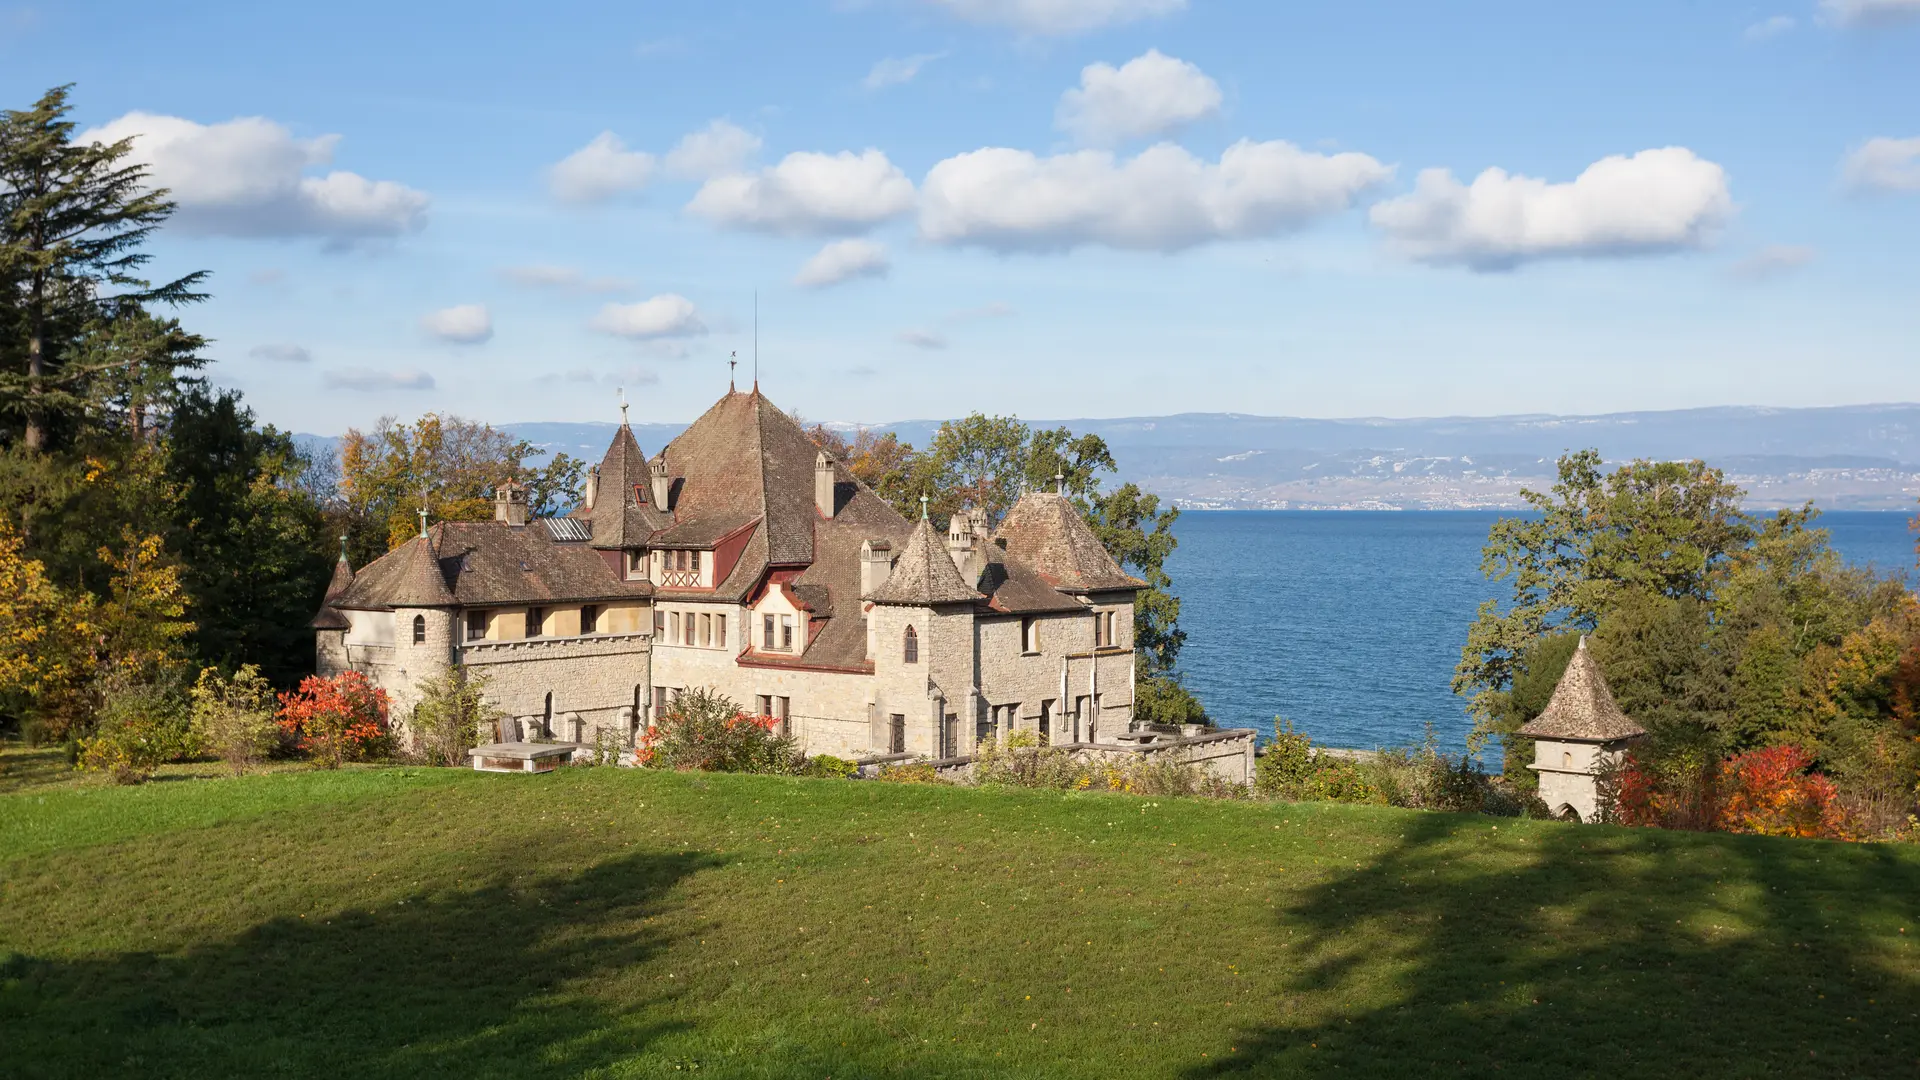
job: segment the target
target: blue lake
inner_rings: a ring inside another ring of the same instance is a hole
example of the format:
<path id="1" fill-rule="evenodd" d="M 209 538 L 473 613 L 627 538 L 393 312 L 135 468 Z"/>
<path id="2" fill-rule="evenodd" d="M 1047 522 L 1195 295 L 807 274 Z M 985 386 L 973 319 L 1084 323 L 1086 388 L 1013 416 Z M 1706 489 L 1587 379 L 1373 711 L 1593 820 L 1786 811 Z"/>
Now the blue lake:
<path id="1" fill-rule="evenodd" d="M 1461 748 L 1471 723 L 1448 685 L 1470 622 L 1482 600 L 1502 597 L 1479 572 L 1480 551 L 1499 512 L 1187 511 L 1174 526 L 1180 545 L 1167 566 L 1182 602 L 1181 624 L 1189 636 L 1180 661 L 1189 685 L 1218 723 L 1267 729 L 1278 714 L 1324 745 L 1364 748 L 1417 742 L 1431 721 L 1451 748 Z M 1851 562 L 1911 573 L 1916 559 L 1907 514 L 1833 511 L 1820 518 L 1836 549 Z"/>

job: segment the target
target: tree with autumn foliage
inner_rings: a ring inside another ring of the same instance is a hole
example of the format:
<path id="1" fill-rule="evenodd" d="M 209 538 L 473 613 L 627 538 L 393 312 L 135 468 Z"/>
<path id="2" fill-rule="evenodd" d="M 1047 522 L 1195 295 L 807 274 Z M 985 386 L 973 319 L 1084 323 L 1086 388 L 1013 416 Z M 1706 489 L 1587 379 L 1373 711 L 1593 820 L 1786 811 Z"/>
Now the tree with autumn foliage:
<path id="1" fill-rule="evenodd" d="M 535 517 L 562 513 L 578 501 L 585 463 L 565 454 L 556 454 L 543 465 L 530 464 L 540 453 L 532 444 L 480 423 L 429 412 L 410 425 L 384 416 L 369 433 L 350 428 L 341 444 L 338 512 L 354 564 L 364 564 L 418 535 L 418 514 L 423 507 L 434 520 L 486 521 L 494 516 L 494 491 L 508 479 L 528 487 L 528 509 Z"/>
<path id="2" fill-rule="evenodd" d="M 383 757 L 391 748 L 388 695 L 384 689 L 374 688 L 362 672 L 348 670 L 330 678 L 309 675 L 295 690 L 280 693 L 277 717 L 280 726 L 317 767 L 333 769 L 348 761 Z"/>

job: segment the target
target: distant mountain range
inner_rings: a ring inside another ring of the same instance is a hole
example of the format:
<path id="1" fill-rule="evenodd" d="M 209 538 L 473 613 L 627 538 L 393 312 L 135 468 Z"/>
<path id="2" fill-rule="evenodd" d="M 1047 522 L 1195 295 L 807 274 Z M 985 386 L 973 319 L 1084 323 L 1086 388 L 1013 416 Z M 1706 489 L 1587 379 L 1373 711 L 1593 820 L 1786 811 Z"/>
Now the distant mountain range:
<path id="1" fill-rule="evenodd" d="M 1102 436 L 1113 450 L 1122 477 L 1187 507 L 1214 509 L 1442 509 L 1519 507 L 1520 488 L 1550 485 L 1558 456 L 1568 450 L 1595 447 L 1609 460 L 1702 458 L 1724 469 L 1749 492 L 1749 505 L 1760 510 L 1812 500 L 1829 509 L 1913 509 L 1920 494 L 1920 404 L 1889 404 L 1801 409 L 1734 407 L 1579 416 L 1534 415 L 1405 419 L 1369 418 L 1326 420 L 1219 413 L 1034 422 Z M 541 422 L 500 426 L 546 450 L 598 460 L 611 437 L 614 424 Z M 930 442 L 939 420 L 867 425 L 921 447 Z M 634 433 L 650 454 L 685 428 L 678 424 L 638 424 Z M 315 445 L 332 445 L 327 437 L 299 436 Z M 851 432 L 860 425 L 830 422 L 829 427 Z"/>

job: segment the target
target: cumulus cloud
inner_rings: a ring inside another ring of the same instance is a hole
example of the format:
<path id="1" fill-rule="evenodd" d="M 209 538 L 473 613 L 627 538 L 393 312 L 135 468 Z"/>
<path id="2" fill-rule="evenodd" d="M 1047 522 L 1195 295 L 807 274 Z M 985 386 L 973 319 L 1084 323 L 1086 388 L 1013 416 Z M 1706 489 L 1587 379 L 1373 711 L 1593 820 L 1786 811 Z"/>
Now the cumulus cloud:
<path id="1" fill-rule="evenodd" d="M 911 210 L 915 194 L 912 182 L 876 148 L 858 154 L 799 152 L 789 154 L 776 165 L 754 173 L 720 176 L 706 182 L 687 205 L 688 211 L 721 225 L 786 234 L 857 233 Z"/>
<path id="2" fill-rule="evenodd" d="M 922 329 L 909 329 L 898 332 L 895 339 L 903 344 L 927 350 L 941 350 L 947 347 L 947 340 L 941 335 Z"/>
<path id="3" fill-rule="evenodd" d="M 1854 192 L 1920 192 L 1920 137 L 1908 138 L 1877 137 L 1869 140 L 1851 152 L 1842 163 L 1843 183 Z"/>
<path id="4" fill-rule="evenodd" d="M 873 91 L 909 82 L 915 78 L 925 65 L 943 57 L 945 53 L 934 53 L 895 58 L 885 58 L 876 62 L 862 82 L 863 88 Z"/>
<path id="5" fill-rule="evenodd" d="M 704 179 L 738 171 L 744 167 L 760 149 L 762 141 L 759 137 L 723 119 L 715 119 L 706 128 L 685 135 L 666 156 L 664 164 L 668 172 L 681 178 Z"/>
<path id="6" fill-rule="evenodd" d="M 435 380 L 430 374 L 416 370 L 395 371 L 377 370 L 356 367 L 325 373 L 324 382 L 330 388 L 362 392 L 373 392 L 403 390 L 430 390 L 436 388 Z"/>
<path id="7" fill-rule="evenodd" d="M 255 359 L 293 363 L 309 363 L 312 359 L 312 354 L 307 348 L 294 344 L 261 344 L 250 349 L 248 355 Z"/>
<path id="8" fill-rule="evenodd" d="M 1125 161 L 1106 151 L 1089 150 L 1043 158 L 1022 150 L 991 148 L 961 154 L 935 164 L 922 185 L 921 235 L 939 243 L 976 245 L 997 250 L 1064 250 L 1094 244 L 1128 249 L 1174 251 L 1209 242 L 1271 235 L 1347 209 L 1359 195 L 1391 178 L 1393 169 L 1362 153 L 1318 154 L 1282 141 L 1241 141 L 1228 148 L 1217 163 L 1207 162 L 1172 144 L 1158 144 Z"/>
<path id="9" fill-rule="evenodd" d="M 421 326 L 429 334 L 443 341 L 456 344 L 475 344 L 487 341 L 494 335 L 489 309 L 484 304 L 467 304 L 441 309 L 422 317 Z"/>
<path id="10" fill-rule="evenodd" d="M 629 150 L 623 140 L 611 131 L 603 131 L 585 146 L 569 155 L 549 169 L 548 178 L 550 191 L 562 201 L 579 204 L 602 203 L 621 194 L 641 190 L 651 180 L 657 168 L 656 157 L 643 151 Z"/>
<path id="11" fill-rule="evenodd" d="M 177 209 L 168 227 L 205 235 L 252 236 L 318 236 L 336 240 L 390 237 L 422 228 L 430 198 L 424 193 L 393 181 L 376 181 L 338 169 L 314 177 L 304 174 L 330 164 L 341 137 L 334 134 L 299 140 L 284 126 L 262 117 L 247 117 L 205 125 L 173 116 L 133 112 L 77 136 L 77 142 L 134 140 L 127 161 L 147 167 L 151 184 L 168 189 Z"/>
<path id="12" fill-rule="evenodd" d="M 820 288 L 859 278 L 885 276 L 891 265 L 885 246 L 874 242 L 860 239 L 845 239 L 829 242 L 802 266 L 794 280 L 795 284 L 810 288 Z"/>
<path id="13" fill-rule="evenodd" d="M 1820 10 L 1824 18 L 1838 25 L 1850 27 L 1866 27 L 1888 25 L 1920 18 L 1920 0 L 1821 0 Z"/>
<path id="14" fill-rule="evenodd" d="M 1778 36 L 1794 29 L 1798 21 L 1791 16 L 1775 15 L 1747 26 L 1743 36 L 1750 41 L 1758 41 Z"/>
<path id="15" fill-rule="evenodd" d="M 969 22 L 1002 26 L 1032 35 L 1068 35 L 1175 13 L 1185 9 L 1188 0 L 930 0 L 936 5 Z"/>
<path id="16" fill-rule="evenodd" d="M 1774 279 L 1810 264 L 1816 257 L 1816 251 L 1811 247 L 1799 245 L 1770 245 L 1760 249 L 1735 263 L 1729 268 L 1729 274 L 1738 280 L 1756 282 Z"/>
<path id="17" fill-rule="evenodd" d="M 1606 157 L 1568 183 L 1554 183 L 1490 168 L 1464 186 L 1446 169 L 1422 170 L 1413 193 L 1374 205 L 1370 219 L 1407 255 L 1424 263 L 1465 265 L 1478 270 L 1508 269 L 1525 261 L 1556 257 L 1609 256 L 1661 253 L 1698 246 L 1734 210 L 1725 169 L 1681 146 Z"/>
<path id="18" fill-rule="evenodd" d="M 1065 92 L 1057 108 L 1056 125 L 1084 144 L 1101 146 L 1173 132 L 1192 122 L 1217 114 L 1223 98 L 1218 84 L 1193 64 L 1151 50 L 1118 68 L 1099 62 L 1083 68 L 1080 87 Z"/>
<path id="19" fill-rule="evenodd" d="M 703 335 L 708 331 L 694 304 L 682 295 L 668 293 L 630 304 L 605 304 L 590 323 L 591 328 L 602 333 L 641 341 Z"/>
<path id="20" fill-rule="evenodd" d="M 607 276 L 589 277 L 575 267 L 547 264 L 529 264 L 503 268 L 498 272 L 504 280 L 519 286 L 531 288 L 545 288 L 588 293 L 618 293 L 632 290 L 635 283 L 628 279 Z"/>

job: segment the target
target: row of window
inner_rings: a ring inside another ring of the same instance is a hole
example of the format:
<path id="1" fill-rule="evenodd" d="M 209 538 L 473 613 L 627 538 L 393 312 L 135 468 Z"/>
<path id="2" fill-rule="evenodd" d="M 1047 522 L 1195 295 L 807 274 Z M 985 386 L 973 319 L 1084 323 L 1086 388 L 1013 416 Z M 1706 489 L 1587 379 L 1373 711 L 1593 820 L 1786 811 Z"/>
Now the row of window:
<path id="1" fill-rule="evenodd" d="M 716 648 L 724 648 L 727 644 L 727 618 L 725 614 L 667 611 L 656 609 L 654 618 L 655 638 L 659 643 Z"/>

